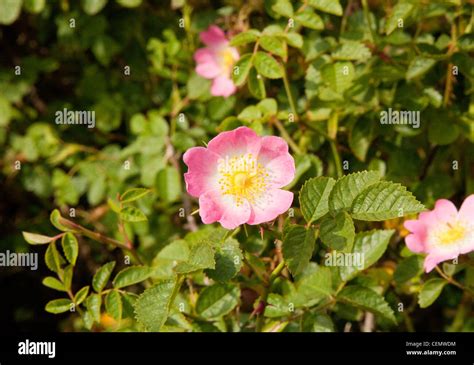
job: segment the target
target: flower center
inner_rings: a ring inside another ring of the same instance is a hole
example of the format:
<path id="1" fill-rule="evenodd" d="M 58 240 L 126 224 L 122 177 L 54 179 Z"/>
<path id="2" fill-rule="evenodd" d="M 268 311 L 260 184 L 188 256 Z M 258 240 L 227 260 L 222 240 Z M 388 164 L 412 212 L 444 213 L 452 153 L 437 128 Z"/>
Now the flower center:
<path id="1" fill-rule="evenodd" d="M 466 234 L 466 229 L 463 225 L 458 222 L 454 223 L 456 224 L 449 224 L 448 222 L 448 228 L 442 231 L 438 234 L 439 242 L 446 245 L 454 243 L 464 238 Z"/>
<path id="2" fill-rule="evenodd" d="M 251 154 L 245 154 L 223 159 L 219 162 L 218 171 L 220 175 L 219 182 L 220 188 L 223 195 L 232 195 L 235 199 L 237 205 L 241 205 L 245 199 L 246 201 L 253 202 L 267 189 L 267 185 L 266 181 L 268 174 L 264 167 L 258 163 L 255 157 Z"/>
<path id="3" fill-rule="evenodd" d="M 232 70 L 232 68 L 235 62 L 234 56 L 230 48 L 227 47 L 222 50 L 219 53 L 220 58 L 222 67 L 226 70 Z"/>

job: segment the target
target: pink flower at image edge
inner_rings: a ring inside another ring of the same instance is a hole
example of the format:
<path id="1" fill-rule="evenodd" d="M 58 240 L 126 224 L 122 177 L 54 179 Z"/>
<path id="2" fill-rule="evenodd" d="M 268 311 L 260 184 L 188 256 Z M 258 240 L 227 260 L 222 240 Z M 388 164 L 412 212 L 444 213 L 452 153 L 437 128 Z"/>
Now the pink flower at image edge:
<path id="1" fill-rule="evenodd" d="M 259 137 L 252 129 L 245 127 L 240 127 L 234 130 L 220 133 L 208 143 L 207 147 L 192 147 L 184 154 L 183 159 L 188 168 L 188 172 L 184 175 L 188 194 L 199 198 L 199 211 L 202 221 L 206 224 L 218 222 L 227 229 L 232 229 L 244 223 L 254 225 L 274 220 L 277 216 L 287 211 L 293 202 L 293 193 L 282 189 L 294 179 L 295 171 L 295 164 L 293 158 L 289 153 L 287 144 L 281 137 L 269 136 Z"/>
<path id="2" fill-rule="evenodd" d="M 403 224 L 411 233 L 405 239 L 407 245 L 410 250 L 416 253 L 426 253 L 424 268 L 426 272 L 430 272 L 438 263 L 456 258 L 461 254 L 465 254 L 474 250 L 474 195 L 470 195 L 464 201 L 459 211 L 451 201 L 443 199 L 437 201 L 433 210 L 421 213 L 417 220 L 408 220 Z"/>
<path id="3" fill-rule="evenodd" d="M 197 74 L 207 79 L 212 79 L 211 92 L 212 96 L 219 96 L 228 97 L 236 92 L 236 87 L 231 77 L 234 64 L 239 58 L 239 54 L 236 48 L 229 46 L 229 42 L 224 33 L 219 27 L 212 25 L 205 31 L 200 33 L 201 41 L 207 46 L 197 50 L 194 55 L 194 60 L 197 62 L 196 69 Z"/>

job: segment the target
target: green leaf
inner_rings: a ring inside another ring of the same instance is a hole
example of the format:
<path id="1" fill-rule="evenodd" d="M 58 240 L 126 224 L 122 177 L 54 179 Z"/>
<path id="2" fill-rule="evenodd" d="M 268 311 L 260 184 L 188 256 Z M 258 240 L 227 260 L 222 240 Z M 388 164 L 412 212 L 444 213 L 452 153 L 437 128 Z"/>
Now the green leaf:
<path id="1" fill-rule="evenodd" d="M 351 279 L 359 272 L 366 269 L 379 260 L 385 252 L 388 246 L 390 240 L 395 231 L 393 230 L 374 230 L 370 231 L 357 233 L 355 237 L 352 253 L 360 256 L 362 260 L 362 267 L 354 265 L 350 266 L 341 266 L 339 270 L 342 281 L 347 281 Z"/>
<path id="2" fill-rule="evenodd" d="M 367 154 L 374 137 L 374 125 L 371 121 L 364 119 L 358 119 L 350 130 L 349 135 L 349 145 L 352 152 L 358 160 L 365 162 Z"/>
<path id="3" fill-rule="evenodd" d="M 259 43 L 261 47 L 267 51 L 272 53 L 283 58 L 287 58 L 287 45 L 285 41 L 280 37 L 272 35 L 263 35 L 260 39 Z"/>
<path id="4" fill-rule="evenodd" d="M 53 226 L 62 231 L 65 232 L 69 231 L 70 229 L 64 225 L 60 223 L 61 215 L 58 209 L 54 209 L 51 214 L 50 216 L 50 220 L 53 225 Z"/>
<path id="5" fill-rule="evenodd" d="M 106 264 L 105 264 L 97 270 L 93 277 L 92 284 L 94 290 L 98 293 L 102 292 L 108 281 L 115 266 L 115 261 L 113 261 Z"/>
<path id="6" fill-rule="evenodd" d="M 0 3 L 0 24 L 9 25 L 13 23 L 19 16 L 21 12 L 22 0 L 2 0 Z"/>
<path id="7" fill-rule="evenodd" d="M 244 84 L 247 79 L 249 72 L 252 67 L 252 55 L 250 54 L 243 54 L 237 62 L 234 67 L 234 71 L 232 74 L 233 81 L 236 86 L 240 86 Z"/>
<path id="8" fill-rule="evenodd" d="M 284 237 L 283 241 L 282 250 L 283 256 L 290 272 L 294 275 L 300 274 L 307 266 L 312 256 L 315 246 L 315 233 L 313 229 L 306 229 L 301 226 L 294 226 L 289 228 Z"/>
<path id="9" fill-rule="evenodd" d="M 430 306 L 438 298 L 442 291 L 442 290 L 447 283 L 444 279 L 438 278 L 433 278 L 425 282 L 419 294 L 419 298 L 418 302 L 421 308 L 425 308 Z"/>
<path id="10" fill-rule="evenodd" d="M 447 121 L 449 120 L 442 117 L 439 119 L 435 119 L 430 121 L 428 132 L 428 139 L 430 143 L 438 145 L 450 145 L 456 141 L 460 134 L 460 129 L 456 124 L 452 123 L 449 124 L 449 128 L 447 128 Z"/>
<path id="11" fill-rule="evenodd" d="M 385 181 L 379 182 L 370 186 L 361 192 L 354 200 L 352 208 L 352 217 L 359 220 L 374 221 L 381 221 L 418 213 L 426 209 L 411 193 L 407 191 L 405 187 L 399 184 Z"/>
<path id="12" fill-rule="evenodd" d="M 230 45 L 233 46 L 239 46 L 254 42 L 260 37 L 260 33 L 259 31 L 254 29 L 250 29 L 250 30 L 243 32 L 239 33 L 233 37 L 230 41 Z"/>
<path id="13" fill-rule="evenodd" d="M 323 314 L 316 313 L 306 312 L 302 319 L 301 328 L 302 332 L 334 332 L 334 325 L 330 316 Z"/>
<path id="14" fill-rule="evenodd" d="M 61 266 L 64 262 L 64 260 L 57 250 L 56 244 L 54 241 L 49 244 L 48 248 L 45 253 L 45 262 L 49 269 L 54 272 L 58 273 L 60 271 L 61 267 Z"/>
<path id="15" fill-rule="evenodd" d="M 332 212 L 336 212 L 342 210 L 346 210 L 351 208 L 354 200 L 364 189 L 380 180 L 380 176 L 377 171 L 363 171 L 346 175 L 337 180 L 329 196 L 329 210 Z"/>
<path id="16" fill-rule="evenodd" d="M 42 284 L 46 286 L 47 287 L 60 291 L 66 292 L 67 290 L 64 286 L 59 280 L 54 277 L 47 277 L 43 279 Z"/>
<path id="17" fill-rule="evenodd" d="M 409 80 L 420 77 L 426 73 L 433 67 L 436 62 L 436 60 L 429 58 L 428 58 L 421 56 L 417 56 L 410 62 L 406 75 L 406 79 Z"/>
<path id="18" fill-rule="evenodd" d="M 238 114 L 237 118 L 247 122 L 251 122 L 258 119 L 262 118 L 262 113 L 261 109 L 254 105 L 251 105 L 246 107 Z"/>
<path id="19" fill-rule="evenodd" d="M 104 8 L 107 3 L 108 0 L 82 0 L 82 7 L 85 13 L 89 15 L 94 15 L 98 13 Z"/>
<path id="20" fill-rule="evenodd" d="M 143 0 L 116 0 L 117 3 L 124 7 L 131 8 L 137 7 L 141 5 L 142 1 Z"/>
<path id="21" fill-rule="evenodd" d="M 324 29 L 324 25 L 323 21 L 319 15 L 317 14 L 312 10 L 308 8 L 307 8 L 302 11 L 295 14 L 295 21 L 300 24 L 307 28 L 313 29 L 316 30 L 322 30 Z"/>
<path id="22" fill-rule="evenodd" d="M 423 271 L 423 266 L 424 258 L 419 255 L 412 255 L 400 262 L 398 264 L 393 276 L 396 283 L 400 284 L 405 282 L 413 278 L 418 275 L 420 275 Z"/>
<path id="23" fill-rule="evenodd" d="M 55 314 L 63 313 L 71 310 L 71 306 L 72 302 L 70 299 L 58 299 L 50 301 L 46 304 L 45 309 L 47 312 Z"/>
<path id="24" fill-rule="evenodd" d="M 266 90 L 264 82 L 263 77 L 260 76 L 254 68 L 252 68 L 249 73 L 248 78 L 248 88 L 250 92 L 255 98 L 260 99 L 264 99 L 266 96 Z"/>
<path id="25" fill-rule="evenodd" d="M 115 277 L 113 281 L 113 285 L 116 289 L 136 284 L 141 282 L 149 278 L 154 271 L 149 267 L 143 266 L 132 266 L 124 269 L 119 272 Z"/>
<path id="26" fill-rule="evenodd" d="M 338 62 L 324 65 L 321 71 L 322 80 L 334 91 L 339 94 L 341 94 L 351 86 L 355 75 L 355 70 L 353 64 L 350 62 Z"/>
<path id="27" fill-rule="evenodd" d="M 150 189 L 140 188 L 134 188 L 128 190 L 121 195 L 120 200 L 123 203 L 129 203 L 137 200 L 143 197 L 152 191 Z"/>
<path id="28" fill-rule="evenodd" d="M 105 307 L 108 314 L 112 316 L 115 320 L 119 320 L 122 318 L 122 314 L 123 308 L 121 296 L 119 292 L 115 290 L 109 291 L 105 299 Z"/>
<path id="29" fill-rule="evenodd" d="M 23 236 L 23 237 L 27 243 L 34 245 L 42 244 L 46 244 L 51 242 L 55 240 L 55 238 L 54 237 L 50 237 L 43 235 L 27 232 L 22 232 Z"/>
<path id="30" fill-rule="evenodd" d="M 241 269 L 243 261 L 243 256 L 239 246 L 239 242 L 235 239 L 229 238 L 221 245 L 216 246 L 215 259 L 215 269 L 210 269 L 206 270 L 206 274 L 212 279 L 219 282 L 223 282 L 231 280 Z"/>
<path id="31" fill-rule="evenodd" d="M 265 307 L 264 316 L 270 318 L 274 318 L 286 316 L 291 315 L 290 307 L 294 309 L 294 303 L 291 302 L 286 298 L 280 295 L 273 293 L 269 293 L 267 300 L 267 304 Z"/>
<path id="32" fill-rule="evenodd" d="M 290 1 L 291 0 L 277 0 L 273 2 L 275 3 L 271 6 L 271 8 L 276 14 L 284 16 L 289 18 L 293 16 L 293 7 Z"/>
<path id="33" fill-rule="evenodd" d="M 179 263 L 175 268 L 175 272 L 183 274 L 205 269 L 215 269 L 214 251 L 208 243 L 204 242 L 199 242 L 190 246 L 190 251 L 188 261 Z"/>
<path id="34" fill-rule="evenodd" d="M 299 33 L 295 32 L 287 32 L 289 33 L 285 33 L 284 35 L 288 44 L 289 45 L 296 48 L 302 48 L 303 46 L 303 38 Z"/>
<path id="35" fill-rule="evenodd" d="M 297 294 L 303 298 L 303 306 L 310 307 L 316 304 L 322 300 L 331 296 L 334 291 L 332 287 L 332 275 L 330 269 L 319 265 L 314 271 L 304 276 L 296 282 Z"/>
<path id="36" fill-rule="evenodd" d="M 68 261 L 73 265 L 75 265 L 77 258 L 79 249 L 78 246 L 78 242 L 73 233 L 67 232 L 62 238 L 61 243 L 64 253 Z"/>
<path id="37" fill-rule="evenodd" d="M 372 55 L 369 49 L 366 45 L 360 42 L 354 41 L 346 41 L 338 46 L 332 54 L 333 59 L 338 60 L 348 61 L 352 60 L 356 61 L 363 62 L 367 61 Z"/>
<path id="38" fill-rule="evenodd" d="M 339 16 L 342 16 L 343 12 L 343 10 L 339 0 L 308 0 L 307 4 L 315 8 L 324 12 L 325 12 Z"/>
<path id="39" fill-rule="evenodd" d="M 411 4 L 406 2 L 399 2 L 393 7 L 392 12 L 388 19 L 386 23 L 386 27 L 385 27 L 387 35 L 391 34 L 394 30 L 398 28 L 399 22 L 401 19 L 403 22 L 403 26 L 405 21 L 411 13 L 415 7 Z"/>
<path id="40" fill-rule="evenodd" d="M 24 2 L 23 4 L 25 9 L 29 12 L 34 14 L 38 14 L 43 10 L 45 6 L 46 0 L 24 0 Z"/>
<path id="41" fill-rule="evenodd" d="M 329 212 L 328 201 L 331 192 L 336 182 L 335 180 L 329 177 L 318 177 L 307 180 L 301 189 L 299 195 L 299 199 L 302 215 L 309 224 L 322 217 Z"/>
<path id="42" fill-rule="evenodd" d="M 162 200 L 168 203 L 174 202 L 180 199 L 182 191 L 181 190 L 181 184 L 182 176 L 178 172 L 176 168 L 171 166 L 167 166 L 158 173 L 157 180 L 157 191 Z"/>
<path id="43" fill-rule="evenodd" d="M 346 212 L 339 212 L 333 217 L 328 217 L 322 220 L 320 227 L 320 240 L 328 247 L 337 250 L 343 250 L 352 248 L 355 236 L 355 228 L 351 216 Z"/>
<path id="44" fill-rule="evenodd" d="M 211 85 L 211 81 L 202 77 L 195 72 L 193 72 L 189 77 L 186 84 L 187 90 L 187 95 L 189 99 L 194 100 L 198 99 L 202 96 L 208 95 Z"/>
<path id="45" fill-rule="evenodd" d="M 137 208 L 130 206 L 124 206 L 120 211 L 120 219 L 127 222 L 138 222 L 145 221 L 148 219 L 147 218 L 143 212 Z"/>
<path id="46" fill-rule="evenodd" d="M 70 291 L 71 287 L 74 271 L 73 273 L 74 266 L 72 265 L 67 265 L 62 272 L 60 270 L 59 274 L 66 289 Z"/>
<path id="47" fill-rule="evenodd" d="M 102 299 L 101 295 L 97 294 L 92 294 L 87 298 L 85 303 L 88 311 L 91 315 L 93 320 L 96 322 L 100 322 Z"/>
<path id="48" fill-rule="evenodd" d="M 76 293 L 74 297 L 74 303 L 77 305 L 81 304 L 87 297 L 88 296 L 90 287 L 89 286 L 85 286 Z"/>
<path id="49" fill-rule="evenodd" d="M 175 279 L 158 282 L 152 287 L 145 290 L 135 302 L 135 312 L 137 321 L 143 325 L 147 331 L 159 331 L 166 321 L 169 314 L 173 292 L 177 291 L 176 286 L 178 285 Z"/>
<path id="50" fill-rule="evenodd" d="M 259 74 L 263 76 L 271 79 L 275 79 L 282 78 L 284 72 L 282 67 L 272 56 L 267 53 L 260 51 L 258 51 L 255 55 L 253 62 L 255 67 Z"/>
<path id="51" fill-rule="evenodd" d="M 206 319 L 215 319 L 227 314 L 233 310 L 238 304 L 240 296 L 240 289 L 236 286 L 229 284 L 217 284 L 205 288 L 200 294 L 196 304 L 196 310 L 197 314 Z"/>
<path id="52" fill-rule="evenodd" d="M 360 309 L 369 311 L 386 319 L 396 325 L 395 315 L 389 304 L 385 301 L 384 297 L 372 290 L 365 287 L 353 285 L 354 286 L 348 286 L 341 290 L 337 297 L 337 300 L 343 303 L 348 304 Z"/>

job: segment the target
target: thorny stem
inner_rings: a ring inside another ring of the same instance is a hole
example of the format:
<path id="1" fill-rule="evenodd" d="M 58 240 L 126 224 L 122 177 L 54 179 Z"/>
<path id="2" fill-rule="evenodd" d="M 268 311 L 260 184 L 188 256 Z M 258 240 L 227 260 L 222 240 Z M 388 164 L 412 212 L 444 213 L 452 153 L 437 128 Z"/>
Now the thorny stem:
<path id="1" fill-rule="evenodd" d="M 294 117 L 295 121 L 298 121 L 298 116 L 295 103 L 293 96 L 291 92 L 290 85 L 289 83 L 287 74 L 285 70 L 283 72 L 283 80 L 285 89 L 290 106 L 292 112 Z"/>
<path id="2" fill-rule="evenodd" d="M 65 218 L 61 217 L 60 219 L 60 223 L 75 231 L 77 233 L 85 236 L 91 239 L 105 244 L 109 244 L 116 247 L 120 248 L 130 253 L 133 258 L 140 264 L 143 265 L 143 261 L 141 259 L 133 246 L 129 246 L 117 240 L 96 232 L 90 230 Z"/>
<path id="3" fill-rule="evenodd" d="M 263 312 L 267 303 L 267 301 L 270 289 L 275 280 L 276 280 L 285 266 L 285 262 L 286 261 L 282 260 L 273 271 L 272 271 L 268 280 L 268 284 L 267 284 L 261 297 L 260 303 L 263 303 L 263 307 L 262 311 L 259 315 L 256 326 L 256 332 L 260 332 L 262 331 L 263 323 Z"/>
<path id="4" fill-rule="evenodd" d="M 328 142 L 330 143 L 331 150 L 333 157 L 336 169 L 336 173 L 338 178 L 342 177 L 343 175 L 342 167 L 341 165 L 341 161 L 337 147 L 336 142 L 332 140 L 332 141 Z"/>
<path id="5" fill-rule="evenodd" d="M 439 275 L 451 284 L 459 288 L 464 291 L 466 291 L 473 295 L 474 295 L 474 291 L 471 289 L 463 285 L 451 277 L 447 275 L 437 266 L 435 266 L 436 271 L 440 274 Z"/>
<path id="6" fill-rule="evenodd" d="M 302 152 L 298 146 L 293 140 L 286 130 L 282 124 L 277 118 L 272 118 L 272 123 L 276 126 L 280 133 L 282 137 L 289 145 L 296 154 L 302 154 Z"/>

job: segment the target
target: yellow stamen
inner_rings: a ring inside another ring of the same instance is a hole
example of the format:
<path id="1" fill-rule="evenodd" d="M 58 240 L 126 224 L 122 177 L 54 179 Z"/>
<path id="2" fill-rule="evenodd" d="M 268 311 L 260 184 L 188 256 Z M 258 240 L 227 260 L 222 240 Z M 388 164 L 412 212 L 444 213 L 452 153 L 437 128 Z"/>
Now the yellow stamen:
<path id="1" fill-rule="evenodd" d="M 238 206 L 242 204 L 245 199 L 253 203 L 267 188 L 267 181 L 269 175 L 263 166 L 256 161 L 252 154 L 246 154 L 232 157 L 221 162 L 218 170 L 220 175 L 219 184 L 223 195 L 233 195 Z"/>
<path id="2" fill-rule="evenodd" d="M 448 229 L 444 230 L 438 234 L 438 236 L 440 243 L 445 244 L 451 244 L 456 242 L 463 238 L 466 234 L 466 228 L 462 225 L 458 223 L 453 224 L 455 225 L 448 224 Z"/>
<path id="3" fill-rule="evenodd" d="M 235 62 L 234 56 L 230 48 L 226 48 L 221 51 L 220 52 L 219 54 L 222 61 L 222 66 L 227 70 L 231 70 Z"/>

